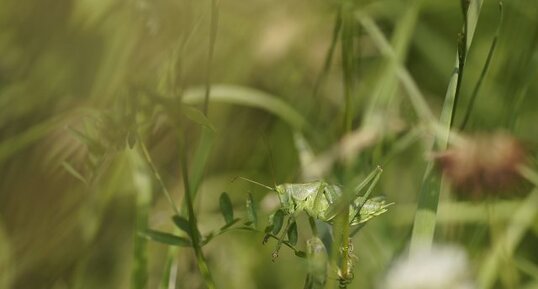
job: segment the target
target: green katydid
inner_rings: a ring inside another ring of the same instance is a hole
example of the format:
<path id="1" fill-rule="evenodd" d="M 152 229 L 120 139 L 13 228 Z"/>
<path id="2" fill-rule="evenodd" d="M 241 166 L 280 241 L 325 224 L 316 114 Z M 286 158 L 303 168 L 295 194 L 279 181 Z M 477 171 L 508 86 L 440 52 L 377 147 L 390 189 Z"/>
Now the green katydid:
<path id="1" fill-rule="evenodd" d="M 277 185 L 271 187 L 247 178 L 239 177 L 244 180 L 260 186 L 272 191 L 276 192 L 279 198 L 282 212 L 290 217 L 273 254 L 273 259 L 277 258 L 279 249 L 285 234 L 293 223 L 296 215 L 303 211 L 312 219 L 316 219 L 328 223 L 332 223 L 338 212 L 342 204 L 343 190 L 338 185 L 330 184 L 324 181 L 317 181 L 305 183 L 288 183 Z M 373 218 L 386 212 L 392 203 L 387 203 L 383 198 L 379 197 L 370 199 L 369 196 L 378 180 L 382 171 L 381 167 L 377 167 L 374 171 L 367 176 L 353 191 L 354 194 L 350 200 L 349 221 L 351 225 L 363 224 Z M 364 196 L 359 196 L 358 193 L 371 182 L 370 186 Z M 280 231 L 281 223 L 276 230 L 272 232 Z M 267 235 L 264 242 L 268 239 Z"/>

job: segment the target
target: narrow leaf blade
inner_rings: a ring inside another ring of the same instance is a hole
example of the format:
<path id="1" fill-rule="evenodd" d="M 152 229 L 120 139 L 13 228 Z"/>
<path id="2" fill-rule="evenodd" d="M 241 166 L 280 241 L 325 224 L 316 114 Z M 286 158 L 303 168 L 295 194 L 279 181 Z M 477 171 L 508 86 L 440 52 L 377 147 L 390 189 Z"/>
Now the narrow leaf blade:
<path id="1" fill-rule="evenodd" d="M 62 165 L 65 170 L 74 177 L 82 182 L 86 185 L 88 185 L 88 182 L 84 176 L 80 173 L 72 166 L 67 162 L 65 161 L 61 163 L 63 164 Z"/>
<path id="2" fill-rule="evenodd" d="M 224 217 L 226 224 L 228 224 L 234 221 L 234 219 L 233 208 L 232 203 L 227 193 L 223 192 L 220 196 L 219 203 L 221 212 Z"/>
<path id="3" fill-rule="evenodd" d="M 297 225 L 295 221 L 289 226 L 289 228 L 287 232 L 288 238 L 288 242 L 293 245 L 295 246 L 296 245 L 298 240 L 298 236 Z"/>
<path id="4" fill-rule="evenodd" d="M 193 107 L 185 105 L 184 104 L 181 108 L 182 113 L 189 119 L 194 122 L 210 129 L 213 131 L 215 131 L 214 127 L 209 120 L 204 114 L 203 112 Z"/>
<path id="5" fill-rule="evenodd" d="M 258 220 L 257 215 L 257 209 L 255 204 L 251 193 L 250 192 L 246 201 L 247 214 L 247 218 L 252 226 L 253 228 L 257 228 L 257 224 Z"/>
<path id="6" fill-rule="evenodd" d="M 149 240 L 155 241 L 161 243 L 174 246 L 179 246 L 188 247 L 192 245 L 190 240 L 186 238 L 181 237 L 171 234 L 154 230 L 149 229 L 141 233 L 141 235 Z"/>
<path id="7" fill-rule="evenodd" d="M 273 222 L 272 233 L 275 235 L 277 235 L 280 231 L 283 225 L 284 217 L 284 212 L 281 210 L 277 210 L 273 216 Z"/>
<path id="8" fill-rule="evenodd" d="M 191 229 L 189 221 L 185 218 L 181 216 L 177 215 L 174 215 L 172 218 L 173 221 L 176 226 L 187 234 L 192 240 L 192 229 Z"/>

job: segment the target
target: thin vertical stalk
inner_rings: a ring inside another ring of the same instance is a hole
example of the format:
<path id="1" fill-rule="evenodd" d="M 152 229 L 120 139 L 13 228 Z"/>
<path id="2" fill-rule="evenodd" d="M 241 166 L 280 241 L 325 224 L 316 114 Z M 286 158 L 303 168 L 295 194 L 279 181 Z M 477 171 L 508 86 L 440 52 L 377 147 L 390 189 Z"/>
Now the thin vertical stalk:
<path id="1" fill-rule="evenodd" d="M 344 82 L 344 94 L 345 100 L 344 113 L 343 134 L 347 133 L 352 130 L 353 112 L 353 105 L 352 101 L 354 68 L 354 46 L 355 28 L 351 3 L 345 1 L 341 7 L 342 21 L 341 46 L 342 62 L 342 70 Z"/>
<path id="2" fill-rule="evenodd" d="M 485 63 L 478 80 L 474 88 L 462 122 L 460 126 L 460 130 L 464 130 L 474 106 L 479 90 L 489 68 L 492 57 L 494 53 L 502 24 L 503 20 L 503 8 L 502 1 L 499 1 L 499 12 L 500 14 L 499 18 L 499 22 L 496 31 L 489 49 L 487 57 Z"/>
<path id="3" fill-rule="evenodd" d="M 340 33 L 342 25 L 342 11 L 343 10 L 339 9 L 335 21 L 332 34 L 331 42 L 328 50 L 326 54 L 323 67 L 321 71 L 318 76 L 314 85 L 313 95 L 313 99 L 316 99 L 317 95 L 318 95 L 319 89 L 325 79 L 327 75 L 333 60 L 334 54 Z"/>
<path id="4" fill-rule="evenodd" d="M 356 30 L 356 26 L 353 11 L 353 3 L 349 1 L 343 0 L 340 10 L 342 17 L 341 47 L 342 61 L 342 67 L 345 103 L 342 136 L 348 133 L 352 130 L 353 112 L 353 79 L 355 70 L 354 57 Z M 342 209 L 335 218 L 334 232 L 335 243 L 332 254 L 333 262 L 338 264 L 340 278 L 339 287 L 346 288 L 346 282 L 352 279 L 352 273 L 351 262 L 349 253 L 349 238 L 350 234 L 349 219 L 349 204 L 345 204 Z"/>
<path id="5" fill-rule="evenodd" d="M 206 82 L 203 111 L 206 117 L 208 113 L 210 94 L 211 86 L 212 64 L 215 45 L 217 33 L 218 23 L 218 15 L 219 17 L 218 8 L 219 0 L 211 0 L 211 17 L 209 39 L 209 44 L 207 64 L 206 69 L 207 69 L 206 78 Z"/>
<path id="6" fill-rule="evenodd" d="M 197 264 L 204 280 L 205 284 L 208 289 L 212 289 L 216 287 L 210 272 L 204 255 L 201 246 L 199 231 L 198 229 L 196 215 L 195 216 L 191 187 L 189 181 L 188 164 L 187 157 L 187 153 L 183 137 L 180 134 L 180 152 L 182 153 L 181 166 L 183 180 L 185 193 L 185 197 L 188 214 L 188 218 L 191 229 L 194 232 L 191 237 L 192 239 L 193 248 L 195 255 L 197 259 Z M 180 131 L 183 133 L 183 130 Z"/>
<path id="7" fill-rule="evenodd" d="M 147 229 L 150 206 L 151 206 L 151 174 L 148 169 L 148 165 L 146 164 L 144 159 L 145 157 L 143 152 L 133 150 L 129 152 L 132 170 L 132 175 L 134 184 L 137 191 L 136 198 L 136 223 L 135 230 L 136 230 L 133 249 L 134 258 L 134 262 L 132 274 L 132 288 L 137 289 L 147 288 L 148 277 L 148 258 L 147 254 L 148 250 L 147 245 L 147 240 L 144 238 L 139 236 L 137 232 L 142 232 Z"/>
<path id="8" fill-rule="evenodd" d="M 445 131 L 435 139 L 434 145 L 435 149 L 441 151 L 446 149 L 448 145 L 450 129 L 453 122 L 453 118 L 461 81 L 461 75 L 465 56 L 472 42 L 483 0 L 463 0 L 462 4 L 465 14 L 463 42 L 460 41 L 454 68 L 446 94 L 440 119 L 441 124 Z M 411 254 L 419 250 L 431 247 L 435 232 L 437 209 L 441 192 L 448 192 L 449 186 L 444 179 L 433 173 L 433 161 L 429 161 L 424 176 L 421 190 L 418 200 L 418 207 L 415 216 L 411 240 L 410 249 Z"/>
<path id="9" fill-rule="evenodd" d="M 152 160 L 152 159 L 147 148 L 144 143 L 143 139 L 139 134 L 138 136 L 138 142 L 140 145 L 141 150 L 144 157 L 155 177 L 159 183 L 167 200 L 173 209 L 176 214 L 179 214 L 179 210 L 172 198 L 170 193 L 167 188 L 161 176 Z"/>

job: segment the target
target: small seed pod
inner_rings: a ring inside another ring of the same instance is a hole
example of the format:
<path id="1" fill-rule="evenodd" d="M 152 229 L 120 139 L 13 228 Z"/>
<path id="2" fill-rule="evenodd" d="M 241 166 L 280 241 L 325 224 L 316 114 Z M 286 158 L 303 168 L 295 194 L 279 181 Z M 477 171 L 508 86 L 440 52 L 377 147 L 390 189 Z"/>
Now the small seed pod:
<path id="1" fill-rule="evenodd" d="M 457 193 L 461 196 L 464 194 L 469 195 L 473 198 L 479 198 L 485 195 L 498 195 L 502 193 L 512 193 L 515 186 L 521 178 L 517 168 L 524 163 L 526 154 L 521 144 L 513 137 L 504 133 L 497 133 L 492 135 L 483 135 L 466 138 L 460 143 L 444 152 L 440 153 L 435 156 L 436 163 L 455 188 Z"/>

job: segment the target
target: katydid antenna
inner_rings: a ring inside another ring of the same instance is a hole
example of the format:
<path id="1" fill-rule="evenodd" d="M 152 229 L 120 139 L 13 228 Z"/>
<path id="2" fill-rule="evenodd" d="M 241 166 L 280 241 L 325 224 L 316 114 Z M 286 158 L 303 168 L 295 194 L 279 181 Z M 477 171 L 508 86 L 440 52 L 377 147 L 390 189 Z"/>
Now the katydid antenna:
<path id="1" fill-rule="evenodd" d="M 264 134 L 263 141 L 268 151 L 270 164 L 270 169 L 273 182 L 275 189 L 276 187 L 275 175 L 273 159 L 272 155 L 272 151 L 269 143 L 267 140 L 267 136 L 265 135 Z"/>

